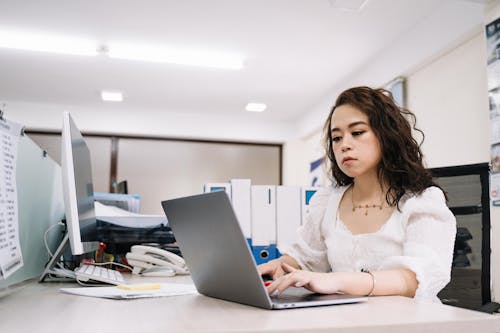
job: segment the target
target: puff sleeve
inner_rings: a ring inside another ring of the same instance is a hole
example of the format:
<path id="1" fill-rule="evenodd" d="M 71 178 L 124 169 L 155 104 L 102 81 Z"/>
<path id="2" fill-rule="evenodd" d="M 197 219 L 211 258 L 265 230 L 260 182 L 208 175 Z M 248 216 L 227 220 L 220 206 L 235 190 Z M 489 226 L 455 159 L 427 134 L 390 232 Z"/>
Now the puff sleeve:
<path id="1" fill-rule="evenodd" d="M 382 261 L 378 269 L 383 270 L 399 268 L 407 268 L 415 273 L 418 283 L 415 299 L 439 302 L 437 294 L 450 280 L 451 268 L 456 231 L 456 219 L 447 206 L 443 192 L 438 187 L 429 187 L 419 195 L 408 198 L 402 205 L 402 221 L 406 236 L 403 246 L 403 252 L 401 256 L 391 256 Z"/>
<path id="2" fill-rule="evenodd" d="M 297 229 L 295 242 L 289 245 L 287 244 L 279 248 L 281 253 L 287 254 L 295 259 L 299 264 L 302 269 L 319 272 L 330 272 L 330 267 L 327 256 L 327 250 L 322 233 L 322 223 L 332 190 L 331 188 L 320 188 L 311 199 L 310 206 L 310 213 L 305 218 L 305 223 Z"/>

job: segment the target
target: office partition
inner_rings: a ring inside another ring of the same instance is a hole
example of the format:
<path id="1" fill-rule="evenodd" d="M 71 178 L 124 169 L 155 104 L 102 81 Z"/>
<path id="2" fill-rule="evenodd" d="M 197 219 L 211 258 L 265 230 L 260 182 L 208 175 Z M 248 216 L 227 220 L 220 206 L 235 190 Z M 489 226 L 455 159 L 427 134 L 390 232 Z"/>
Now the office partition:
<path id="1" fill-rule="evenodd" d="M 48 260 L 49 256 L 44 244 L 44 234 L 47 229 L 61 221 L 64 216 L 64 206 L 62 193 L 61 172 L 59 165 L 49 156 L 32 140 L 25 134 L 19 141 L 16 174 L 18 201 L 18 214 L 19 236 L 24 265 L 5 280 L 0 281 L 0 291 L 5 287 L 34 278 L 38 278 Z M 47 234 L 47 244 L 53 251 L 62 238 L 61 228 L 57 226 Z"/>
<path id="2" fill-rule="evenodd" d="M 86 136 L 85 139 L 91 153 L 92 167 L 92 171 L 94 183 L 94 190 L 98 192 L 108 192 L 110 179 L 111 143 L 111 138 L 103 136 Z M 41 147 L 60 165 L 61 156 L 61 137 L 59 132 L 58 134 L 32 133 L 28 132 L 28 135 Z"/>

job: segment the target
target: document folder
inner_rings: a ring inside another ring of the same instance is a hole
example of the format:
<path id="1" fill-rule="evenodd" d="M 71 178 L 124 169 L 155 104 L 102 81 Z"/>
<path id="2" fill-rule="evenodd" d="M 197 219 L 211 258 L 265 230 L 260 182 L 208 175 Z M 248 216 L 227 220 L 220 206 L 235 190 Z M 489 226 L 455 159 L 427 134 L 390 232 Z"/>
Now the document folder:
<path id="1" fill-rule="evenodd" d="M 295 241 L 296 231 L 301 226 L 301 188 L 297 186 L 277 186 L 276 191 L 276 215 L 277 237 L 277 244 L 278 248 L 286 244 L 290 244 Z"/>
<path id="2" fill-rule="evenodd" d="M 251 198 L 252 234 L 252 250 L 257 263 L 258 264 L 268 261 L 277 257 L 276 244 L 276 186 L 260 185 L 251 187 Z"/>
<path id="3" fill-rule="evenodd" d="M 251 246 L 251 179 L 231 179 L 231 197 L 232 205 L 245 237 Z"/>

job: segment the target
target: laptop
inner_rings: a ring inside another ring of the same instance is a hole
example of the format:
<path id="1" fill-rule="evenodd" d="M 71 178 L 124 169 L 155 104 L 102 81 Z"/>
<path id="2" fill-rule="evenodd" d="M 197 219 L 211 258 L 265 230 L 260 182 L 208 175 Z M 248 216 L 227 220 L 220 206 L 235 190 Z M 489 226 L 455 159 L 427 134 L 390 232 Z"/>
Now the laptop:
<path id="1" fill-rule="evenodd" d="M 323 295 L 310 292 L 303 288 L 289 287 L 282 295 L 270 297 L 257 268 L 256 263 L 233 210 L 226 192 L 218 191 L 176 199 L 163 201 L 162 206 L 190 272 L 194 283 L 199 293 L 211 297 L 267 309 L 281 309 L 327 305 L 351 303 L 366 301 L 368 297 L 363 297 L 341 294 Z"/>

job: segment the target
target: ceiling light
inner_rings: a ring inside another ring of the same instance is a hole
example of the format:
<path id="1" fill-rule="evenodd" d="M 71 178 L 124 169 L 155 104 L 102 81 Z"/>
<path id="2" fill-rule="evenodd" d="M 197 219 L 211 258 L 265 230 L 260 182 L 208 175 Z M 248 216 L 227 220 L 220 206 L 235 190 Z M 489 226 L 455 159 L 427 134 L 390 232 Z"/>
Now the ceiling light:
<path id="1" fill-rule="evenodd" d="M 361 11 L 368 1 L 369 0 L 329 0 L 330 5 L 331 7 L 343 10 L 352 11 Z"/>
<path id="2" fill-rule="evenodd" d="M 108 48 L 107 55 L 112 58 L 116 58 L 130 60 L 171 63 L 176 64 L 196 66 L 237 70 L 243 68 L 243 56 L 236 54 L 194 49 L 166 47 L 125 44 L 111 44 Z"/>
<path id="3" fill-rule="evenodd" d="M 86 39 L 52 35 L 46 35 L 38 33 L 33 33 L 9 31 L 0 31 L 0 47 L 32 51 L 47 52 L 65 54 L 91 56 L 95 56 L 98 54 L 97 49 L 96 42 Z"/>
<path id="4" fill-rule="evenodd" d="M 122 92 L 118 91 L 102 91 L 101 93 L 101 97 L 103 101 L 120 102 L 124 101 L 123 100 L 123 96 Z"/>
<path id="5" fill-rule="evenodd" d="M 267 107 L 267 105 L 262 103 L 248 103 L 245 108 L 247 111 L 254 112 L 263 112 Z"/>

